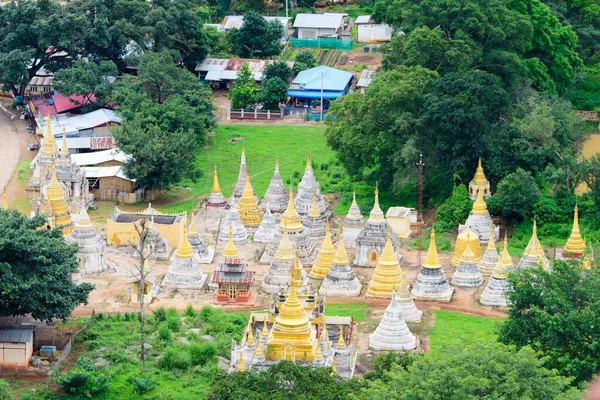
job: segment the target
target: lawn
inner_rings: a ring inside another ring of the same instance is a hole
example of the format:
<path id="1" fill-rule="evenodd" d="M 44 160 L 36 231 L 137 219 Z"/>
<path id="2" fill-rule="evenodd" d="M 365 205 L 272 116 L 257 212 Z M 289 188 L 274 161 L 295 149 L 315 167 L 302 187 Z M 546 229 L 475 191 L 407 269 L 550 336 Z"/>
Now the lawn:
<path id="1" fill-rule="evenodd" d="M 352 316 L 356 322 L 360 322 L 365 321 L 370 313 L 369 307 L 363 302 L 351 302 L 347 303 L 327 303 L 325 307 L 325 316 Z"/>
<path id="2" fill-rule="evenodd" d="M 488 341 L 495 340 L 497 336 L 497 329 L 503 319 L 475 316 L 441 310 L 434 310 L 435 322 L 427 331 L 430 339 L 430 344 L 431 352 L 453 343 L 472 343 L 477 340 Z"/>

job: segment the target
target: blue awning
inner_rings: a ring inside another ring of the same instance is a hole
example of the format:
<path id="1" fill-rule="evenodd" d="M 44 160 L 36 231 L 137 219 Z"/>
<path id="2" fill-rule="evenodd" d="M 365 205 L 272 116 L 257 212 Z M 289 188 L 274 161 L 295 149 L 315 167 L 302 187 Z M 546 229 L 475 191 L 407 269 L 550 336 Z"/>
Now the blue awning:
<path id="1" fill-rule="evenodd" d="M 291 90 L 288 90 L 288 96 L 291 97 L 298 98 L 321 99 L 321 91 Z M 343 91 L 323 91 L 323 99 L 337 99 L 345 94 Z"/>

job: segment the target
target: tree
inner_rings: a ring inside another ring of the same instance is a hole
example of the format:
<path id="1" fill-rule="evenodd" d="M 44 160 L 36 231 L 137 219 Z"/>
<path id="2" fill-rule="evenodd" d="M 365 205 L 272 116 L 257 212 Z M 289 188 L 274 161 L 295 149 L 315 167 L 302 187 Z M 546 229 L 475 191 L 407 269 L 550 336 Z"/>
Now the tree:
<path id="1" fill-rule="evenodd" d="M 302 71 L 308 69 L 315 67 L 316 63 L 313 53 L 309 50 L 304 50 L 299 52 L 296 56 L 294 65 L 293 70 L 293 74 L 297 74 Z"/>
<path id="2" fill-rule="evenodd" d="M 266 81 L 272 78 L 277 77 L 281 79 L 285 83 L 289 82 L 292 76 L 292 70 L 285 61 L 275 61 L 275 62 L 267 64 L 264 69 L 262 79 Z"/>
<path id="3" fill-rule="evenodd" d="M 270 109 L 277 109 L 280 102 L 285 102 L 287 99 L 288 88 L 288 84 L 279 77 L 274 77 L 264 82 L 261 88 L 261 99 L 264 104 L 265 108 Z"/>
<path id="4" fill-rule="evenodd" d="M 460 224 L 464 224 L 470 213 L 472 208 L 472 201 L 469 199 L 466 186 L 461 184 L 461 185 L 455 187 L 450 198 L 447 199 L 438 209 L 436 216 L 436 228 L 440 231 L 446 231 L 450 229 L 455 229 Z"/>
<path id="5" fill-rule="evenodd" d="M 597 294 L 600 289 L 600 270 L 595 267 L 583 274 L 577 262 L 566 262 L 555 259 L 551 273 L 540 268 L 523 270 L 518 270 L 510 274 L 508 280 L 512 289 L 506 294 L 509 301 L 509 317 L 500 328 L 499 338 L 502 342 L 515 345 L 519 348 L 529 346 L 538 351 L 543 351 L 548 357 L 545 363 L 549 368 L 557 368 L 562 375 L 574 377 L 577 383 L 586 382 L 593 377 L 600 366 L 600 334 L 597 329 L 600 313 L 600 306 L 597 300 Z"/>
<path id="6" fill-rule="evenodd" d="M 50 322 L 53 318 L 66 319 L 76 307 L 83 303 L 87 304 L 88 295 L 94 287 L 86 283 L 77 285 L 72 282 L 71 275 L 78 269 L 77 246 L 65 244 L 61 229 L 45 230 L 40 228 L 46 225 L 45 217 L 39 215 L 31 219 L 13 210 L 0 210 L 0 294 L 0 316 L 11 316 L 31 314 L 34 318 Z"/>
<path id="7" fill-rule="evenodd" d="M 267 22 L 261 15 L 254 11 L 250 11 L 244 15 L 244 23 L 237 34 L 236 53 L 243 57 L 249 58 L 254 57 L 264 58 L 278 56 L 282 49 L 281 39 L 283 36 L 283 28 L 281 23 L 275 20 Z"/>
<path id="8" fill-rule="evenodd" d="M 108 378 L 99 372 L 94 365 L 92 360 L 88 358 L 78 358 L 77 363 L 75 368 L 63 374 L 59 373 L 55 381 L 60 385 L 65 393 L 71 398 L 79 399 L 96 398 L 104 394 L 109 389 Z"/>
<path id="9" fill-rule="evenodd" d="M 243 63 L 239 73 L 237 79 L 231 88 L 228 97 L 231 102 L 231 107 L 235 109 L 242 108 L 255 105 L 259 100 L 258 89 L 251 72 L 247 64 Z"/>
<path id="10" fill-rule="evenodd" d="M 520 168 L 514 172 L 507 175 L 498 183 L 496 192 L 490 200 L 490 207 L 496 208 L 499 214 L 509 219 L 518 220 L 522 220 L 531 217 L 535 205 L 541 196 L 540 190 L 530 172 L 527 172 Z"/>
<path id="11" fill-rule="evenodd" d="M 118 72 L 115 63 L 111 61 L 102 61 L 98 63 L 81 60 L 75 60 L 72 68 L 64 69 L 57 71 L 53 84 L 63 95 L 70 96 L 74 94 L 79 95 L 87 99 L 87 104 L 97 104 L 96 109 L 107 103 L 110 95 L 111 85 L 109 78 L 117 76 Z M 95 96 L 96 101 L 92 101 Z"/>
<path id="12" fill-rule="evenodd" d="M 550 400 L 559 399 L 580 399 L 581 393 L 570 386 L 571 379 L 559 376 L 557 371 L 544 368 L 544 360 L 530 348 L 526 347 L 516 351 L 506 346 L 491 342 L 480 342 L 473 344 L 458 344 L 437 350 L 422 357 L 413 357 L 408 365 L 398 366 L 384 374 L 384 379 L 369 382 L 359 393 L 357 397 L 371 400 L 386 399 L 411 400 L 450 399 L 459 400 L 488 398 L 492 399 L 506 399 L 510 398 Z"/>

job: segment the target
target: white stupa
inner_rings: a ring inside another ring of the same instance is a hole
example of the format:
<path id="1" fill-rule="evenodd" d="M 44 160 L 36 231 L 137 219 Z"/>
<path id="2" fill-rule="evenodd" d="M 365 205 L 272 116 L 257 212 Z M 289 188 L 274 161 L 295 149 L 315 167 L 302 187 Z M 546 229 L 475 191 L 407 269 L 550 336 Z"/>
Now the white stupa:
<path id="1" fill-rule="evenodd" d="M 384 313 L 383 318 L 373 334 L 369 336 L 369 348 L 374 350 L 385 351 L 413 351 L 416 347 L 416 338 L 409 330 L 403 317 L 403 313 L 398 304 L 395 293 L 393 293 L 391 301 Z"/>

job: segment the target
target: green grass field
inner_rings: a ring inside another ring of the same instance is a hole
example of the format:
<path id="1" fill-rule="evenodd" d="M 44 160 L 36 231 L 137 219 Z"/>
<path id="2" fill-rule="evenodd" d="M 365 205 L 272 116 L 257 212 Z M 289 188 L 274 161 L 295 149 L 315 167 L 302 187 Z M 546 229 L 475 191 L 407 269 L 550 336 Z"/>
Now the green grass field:
<path id="1" fill-rule="evenodd" d="M 360 322 L 365 321 L 370 314 L 369 307 L 363 302 L 351 302 L 349 303 L 331 303 L 326 304 L 325 311 L 325 316 L 350 316 L 354 317 L 355 322 Z"/>
<path id="2" fill-rule="evenodd" d="M 430 344 L 431 352 L 453 343 L 471 343 L 477 340 L 488 341 L 496 339 L 498 326 L 502 323 L 502 319 L 476 316 L 441 310 L 434 310 L 435 322 L 427 331 L 430 339 Z"/>

